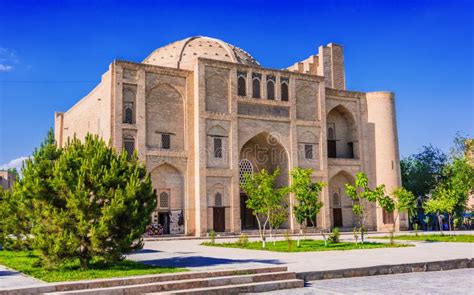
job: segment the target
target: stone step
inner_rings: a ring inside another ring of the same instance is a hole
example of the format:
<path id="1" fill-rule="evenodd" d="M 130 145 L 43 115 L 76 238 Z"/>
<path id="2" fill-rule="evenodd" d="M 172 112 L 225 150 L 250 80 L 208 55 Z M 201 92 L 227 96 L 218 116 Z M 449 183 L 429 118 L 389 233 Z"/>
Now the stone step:
<path id="1" fill-rule="evenodd" d="M 231 285 L 221 286 L 206 288 L 199 288 L 166 292 L 152 293 L 145 293 L 149 295 L 154 294 L 170 294 L 193 295 L 201 295 L 216 294 L 216 295 L 227 294 L 257 293 L 288 289 L 300 288 L 304 288 L 304 281 L 297 279 L 291 279 L 287 280 L 283 280 L 267 282 L 250 283 L 246 284 Z"/>
<path id="2" fill-rule="evenodd" d="M 248 284 L 261 282 L 280 281 L 291 280 L 296 279 L 296 274 L 293 272 L 288 272 L 279 272 L 239 275 L 235 275 L 219 277 L 202 278 L 174 281 L 159 282 L 122 286 L 77 290 L 53 292 L 47 294 L 53 295 L 64 294 L 73 295 L 71 294 L 92 295 L 133 294 L 151 293 L 158 292 L 174 291 L 190 289 L 201 289 L 225 286 Z"/>
<path id="3" fill-rule="evenodd" d="M 136 276 L 116 278 L 75 281 L 70 282 L 54 283 L 46 285 L 35 286 L 5 289 L 0 292 L 2 295 L 25 294 L 39 294 L 77 290 L 103 288 L 116 287 L 143 284 L 174 281 L 218 277 L 269 273 L 282 272 L 288 271 L 286 266 L 267 266 L 263 267 L 236 269 L 213 270 L 205 271 L 198 271 L 164 274 L 160 274 Z"/>

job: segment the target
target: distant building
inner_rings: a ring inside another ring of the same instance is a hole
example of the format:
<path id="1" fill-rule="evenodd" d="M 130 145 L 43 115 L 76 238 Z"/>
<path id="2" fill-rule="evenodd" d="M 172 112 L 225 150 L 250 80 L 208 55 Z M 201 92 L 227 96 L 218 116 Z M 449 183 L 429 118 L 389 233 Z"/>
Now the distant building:
<path id="1" fill-rule="evenodd" d="M 13 186 L 17 179 L 16 178 L 16 174 L 9 171 L 1 170 L 0 173 L 0 185 L 3 189 L 8 190 L 10 190 Z"/>
<path id="2" fill-rule="evenodd" d="M 137 151 L 139 158 L 145 162 L 158 196 L 158 206 L 153 218 L 164 226 L 164 233 L 203 236 L 210 230 L 235 233 L 256 228 L 255 218 L 246 206 L 247 197 L 240 188 L 243 174 L 265 169 L 271 171 L 280 166 L 281 172 L 276 185 L 288 185 L 291 181 L 289 173 L 294 167 L 313 168 L 313 178 L 327 183 L 322 194 L 323 208 L 317 217 L 317 227 L 328 229 L 335 227 L 352 231 L 358 220 L 352 210 L 352 200 L 345 195 L 344 184 L 354 182 L 357 173 L 363 171 L 368 175 L 372 187 L 384 183 L 388 192 L 401 185 L 398 139 L 394 97 L 393 92 L 362 92 L 346 90 L 343 47 L 333 43 L 320 47 L 313 55 L 283 70 L 264 67 L 246 51 L 218 39 L 198 36 L 178 41 L 155 50 L 141 63 L 114 61 L 103 75 L 100 83 L 86 96 L 66 112 L 55 113 L 55 136 L 58 143 L 63 146 L 74 135 L 81 140 L 88 133 L 97 134 L 120 150 Z M 392 227 L 393 217 L 374 204 L 370 204 L 366 211 L 369 230 L 387 230 Z M 292 217 L 281 228 L 297 231 L 299 227 Z M 407 228 L 408 218 L 403 213 L 396 228 Z M 295 200 L 291 194 L 288 199 L 290 214 Z"/>

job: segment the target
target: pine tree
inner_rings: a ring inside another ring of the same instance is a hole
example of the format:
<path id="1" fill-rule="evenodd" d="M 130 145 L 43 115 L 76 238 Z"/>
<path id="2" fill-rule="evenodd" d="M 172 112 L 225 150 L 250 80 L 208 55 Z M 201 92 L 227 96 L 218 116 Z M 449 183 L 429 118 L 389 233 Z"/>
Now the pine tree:
<path id="1" fill-rule="evenodd" d="M 16 192 L 31 202 L 32 235 L 34 239 L 34 247 L 40 250 L 45 261 L 52 265 L 67 260 L 79 259 L 83 268 L 87 268 L 92 258 L 100 258 L 106 261 L 116 261 L 122 259 L 124 253 L 143 247 L 142 235 L 150 221 L 150 216 L 156 205 L 156 198 L 149 175 L 143 165 L 139 163 L 135 153 L 129 160 L 126 152 L 118 154 L 97 136 L 87 135 L 84 142 L 74 138 L 63 148 L 57 148 L 51 130 L 46 140 L 27 163 L 22 172 L 23 176 Z"/>

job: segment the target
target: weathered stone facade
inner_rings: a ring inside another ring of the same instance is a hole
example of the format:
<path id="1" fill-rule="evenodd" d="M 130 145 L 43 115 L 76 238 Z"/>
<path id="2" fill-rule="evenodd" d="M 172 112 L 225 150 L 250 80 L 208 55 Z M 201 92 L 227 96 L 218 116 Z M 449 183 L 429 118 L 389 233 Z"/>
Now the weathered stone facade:
<path id="1" fill-rule="evenodd" d="M 140 159 L 145 161 L 158 196 L 158 207 L 153 217 L 156 221 L 166 225 L 166 233 L 202 236 L 212 229 L 235 233 L 255 227 L 254 221 L 245 206 L 245 197 L 239 187 L 241 171 L 257 171 L 263 168 L 272 170 L 279 166 L 282 172 L 277 182 L 280 186 L 290 184 L 289 171 L 298 166 L 314 169 L 314 179 L 328 183 L 321 196 L 325 205 L 316 222 L 319 228 L 340 227 L 351 231 L 356 221 L 351 210 L 351 202 L 344 192 L 344 183 L 353 182 L 357 172 L 367 172 L 372 186 L 383 183 L 389 191 L 401 185 L 397 131 L 393 93 L 387 92 L 364 93 L 345 90 L 345 82 L 343 48 L 335 43 L 320 47 L 317 54 L 285 70 L 265 68 L 246 52 L 221 40 L 205 37 L 192 37 L 167 45 L 156 50 L 141 63 L 114 61 L 93 91 L 65 113 L 56 113 L 55 132 L 57 141 L 63 146 L 73 134 L 82 139 L 88 132 L 98 134 L 119 150 L 137 150 Z M 369 229 L 382 230 L 391 225 L 384 219 L 382 209 L 371 204 L 368 211 Z M 291 217 L 283 226 L 297 231 L 296 222 Z M 406 227 L 408 221 L 403 216 L 400 227 Z M 290 210 L 294 200 L 290 194 L 289 198 Z"/>

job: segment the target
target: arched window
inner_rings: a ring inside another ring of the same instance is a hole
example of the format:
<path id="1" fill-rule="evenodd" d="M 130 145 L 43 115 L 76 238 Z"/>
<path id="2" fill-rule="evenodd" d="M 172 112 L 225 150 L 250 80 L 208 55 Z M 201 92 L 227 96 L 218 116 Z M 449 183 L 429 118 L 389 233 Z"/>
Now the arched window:
<path id="1" fill-rule="evenodd" d="M 275 95 L 274 82 L 270 80 L 268 81 L 267 82 L 267 97 L 269 100 L 273 100 L 275 99 Z"/>
<path id="2" fill-rule="evenodd" d="M 126 107 L 125 105 L 124 115 L 124 119 L 123 123 L 129 124 L 133 124 L 133 104 L 129 103 L 127 103 Z"/>
<path id="3" fill-rule="evenodd" d="M 127 156 L 129 159 L 132 155 L 135 149 L 135 142 L 133 137 L 131 136 L 125 136 L 123 139 L 123 146 L 124 150 L 127 152 Z"/>
<path id="4" fill-rule="evenodd" d="M 334 193 L 333 196 L 333 207 L 340 207 L 341 205 L 341 201 L 340 197 L 338 193 Z"/>
<path id="5" fill-rule="evenodd" d="M 217 192 L 215 195 L 215 207 L 222 207 L 222 197 L 221 193 Z"/>
<path id="6" fill-rule="evenodd" d="M 238 95 L 241 96 L 246 96 L 246 81 L 245 77 L 241 76 L 239 77 L 238 78 Z"/>
<path id="7" fill-rule="evenodd" d="M 166 192 L 161 192 L 159 198 L 159 207 L 162 208 L 168 208 L 169 206 L 169 194 Z"/>
<path id="8" fill-rule="evenodd" d="M 252 87 L 253 91 L 252 96 L 254 98 L 261 98 L 260 89 L 260 80 L 258 78 L 254 78 L 252 83 Z"/>
<path id="9" fill-rule="evenodd" d="M 283 101 L 287 101 L 289 100 L 289 96 L 288 85 L 286 82 L 281 84 L 281 100 Z"/>
<path id="10" fill-rule="evenodd" d="M 245 179 L 244 176 L 246 174 L 253 175 L 253 168 L 252 164 L 249 160 L 245 159 L 242 159 L 239 163 L 239 169 L 240 183 L 243 183 Z"/>

